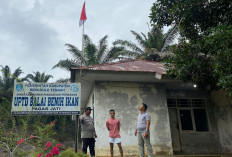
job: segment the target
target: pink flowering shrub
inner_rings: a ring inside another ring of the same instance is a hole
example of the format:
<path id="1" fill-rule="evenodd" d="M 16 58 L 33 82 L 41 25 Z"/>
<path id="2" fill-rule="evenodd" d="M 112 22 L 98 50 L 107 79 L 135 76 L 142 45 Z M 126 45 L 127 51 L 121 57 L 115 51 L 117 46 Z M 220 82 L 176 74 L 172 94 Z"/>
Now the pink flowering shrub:
<path id="1" fill-rule="evenodd" d="M 0 119 L 1 124 L 0 127 L 0 148 L 2 148 L 11 156 L 25 156 L 31 152 L 27 151 L 21 151 L 17 148 L 23 144 L 24 145 L 31 145 L 29 144 L 33 141 L 32 139 L 32 135 L 34 139 L 34 137 L 32 134 L 30 138 L 26 133 L 28 131 L 26 131 L 28 127 L 27 128 L 27 123 L 22 118 L 20 121 L 22 125 L 22 126 L 19 127 L 18 125 L 16 128 L 16 122 L 15 117 L 10 117 L 11 123 L 10 122 L 11 127 L 10 128 L 5 125 L 4 124 L 3 119 Z"/>
<path id="2" fill-rule="evenodd" d="M 60 150 L 61 144 L 55 141 L 54 136 L 56 134 L 53 130 L 55 123 L 56 122 L 52 122 L 46 125 L 42 123 L 38 125 L 35 126 L 35 130 L 34 133 L 28 136 L 26 133 L 27 127 L 26 122 L 21 122 L 23 123 L 23 127 L 21 127 L 20 132 L 16 129 L 14 117 L 12 117 L 12 126 L 11 130 L 8 130 L 3 127 L 3 125 L 0 125 L 0 147 L 5 149 L 9 154 L 9 156 L 19 156 L 17 157 L 28 156 L 32 151 L 35 152 L 31 155 L 34 157 L 52 157 L 59 156 L 60 154 Z M 35 146 L 35 150 L 26 151 L 22 151 L 17 148 L 22 147 L 24 147 L 20 145 L 28 145 Z"/>
<path id="3" fill-rule="evenodd" d="M 38 155 L 37 153 L 37 157 L 51 157 L 58 156 L 60 154 L 58 146 L 59 147 L 61 147 L 61 144 L 59 143 L 52 147 L 52 143 L 50 141 L 46 143 L 45 146 L 47 147 L 43 148 L 42 153 L 41 151 Z"/>
<path id="4" fill-rule="evenodd" d="M 59 148 L 55 147 L 53 147 L 52 152 L 52 154 L 57 155 L 59 155 Z"/>
<path id="5" fill-rule="evenodd" d="M 55 122 L 52 122 L 48 124 L 43 124 L 42 122 L 38 124 L 40 125 L 35 125 L 36 130 L 35 128 L 34 134 L 38 135 L 40 138 L 34 142 L 36 142 L 36 151 L 34 152 L 37 152 L 36 157 L 49 157 L 58 156 L 60 154 L 60 150 L 59 149 L 61 146 L 61 144 L 56 142 L 54 136 L 56 133 L 53 129 L 55 125 Z"/>
<path id="6" fill-rule="evenodd" d="M 40 153 L 39 152 L 38 157 L 40 157 L 44 154 Z"/>
<path id="7" fill-rule="evenodd" d="M 24 140 L 22 139 L 20 140 L 19 140 L 17 144 L 19 145 L 20 144 L 24 142 Z"/>
<path id="8" fill-rule="evenodd" d="M 52 145 L 50 141 L 46 143 L 46 147 L 50 147 Z"/>
<path id="9" fill-rule="evenodd" d="M 45 125 L 47 124 L 40 123 L 39 125 L 35 125 L 36 130 L 35 128 L 34 134 L 38 135 L 40 138 L 36 141 L 37 145 L 37 148 L 40 149 L 44 149 L 44 145 L 47 148 L 52 146 L 52 143 L 57 143 L 54 137 L 56 133 L 53 129 L 55 125 L 55 122 L 50 122 L 52 123 Z"/>

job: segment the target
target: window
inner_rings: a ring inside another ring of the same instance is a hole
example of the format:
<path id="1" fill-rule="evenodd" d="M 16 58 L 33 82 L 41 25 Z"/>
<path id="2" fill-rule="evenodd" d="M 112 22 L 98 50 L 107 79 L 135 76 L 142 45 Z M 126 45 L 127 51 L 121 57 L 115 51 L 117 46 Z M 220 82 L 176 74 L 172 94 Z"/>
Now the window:
<path id="1" fill-rule="evenodd" d="M 192 106 L 195 107 L 205 107 L 205 103 L 203 99 L 193 99 L 192 102 Z"/>
<path id="2" fill-rule="evenodd" d="M 180 113 L 180 117 L 182 130 L 193 130 L 193 127 L 191 114 L 191 110 L 180 110 L 179 113 Z"/>
<path id="3" fill-rule="evenodd" d="M 191 107 L 190 99 L 177 99 L 178 107 Z"/>
<path id="4" fill-rule="evenodd" d="M 176 100 L 174 99 L 167 99 L 168 108 L 169 107 L 176 107 Z"/>
<path id="5" fill-rule="evenodd" d="M 193 109 L 194 117 L 195 119 L 196 131 L 209 131 L 208 126 L 206 111 L 205 109 Z"/>
<path id="6" fill-rule="evenodd" d="M 207 115 L 205 104 L 205 100 L 203 99 L 167 99 L 167 103 L 169 108 L 176 108 L 178 111 L 180 123 L 181 125 L 181 129 L 185 131 L 193 131 L 202 132 L 209 131 L 209 129 Z"/>

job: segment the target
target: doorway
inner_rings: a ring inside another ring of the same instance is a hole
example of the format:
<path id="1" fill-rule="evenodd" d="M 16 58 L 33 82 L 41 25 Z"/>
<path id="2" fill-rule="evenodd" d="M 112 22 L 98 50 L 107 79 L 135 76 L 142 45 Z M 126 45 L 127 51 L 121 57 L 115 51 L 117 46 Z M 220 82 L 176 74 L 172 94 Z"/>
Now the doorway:
<path id="1" fill-rule="evenodd" d="M 170 108 L 168 109 L 169 113 L 170 126 L 171 132 L 172 143 L 173 151 L 176 152 L 181 152 L 182 148 L 181 141 L 179 126 L 177 114 L 177 109 L 175 108 Z"/>

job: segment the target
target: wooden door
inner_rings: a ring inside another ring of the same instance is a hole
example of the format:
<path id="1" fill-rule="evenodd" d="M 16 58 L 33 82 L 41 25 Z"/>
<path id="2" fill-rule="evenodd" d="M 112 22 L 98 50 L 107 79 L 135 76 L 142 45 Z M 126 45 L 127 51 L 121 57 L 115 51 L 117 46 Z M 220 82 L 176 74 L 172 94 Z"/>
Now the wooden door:
<path id="1" fill-rule="evenodd" d="M 180 133 L 178 120 L 177 115 L 177 110 L 174 108 L 170 108 L 168 109 L 169 111 L 169 115 L 170 123 L 171 133 L 172 143 L 173 151 L 181 151 L 181 146 Z"/>

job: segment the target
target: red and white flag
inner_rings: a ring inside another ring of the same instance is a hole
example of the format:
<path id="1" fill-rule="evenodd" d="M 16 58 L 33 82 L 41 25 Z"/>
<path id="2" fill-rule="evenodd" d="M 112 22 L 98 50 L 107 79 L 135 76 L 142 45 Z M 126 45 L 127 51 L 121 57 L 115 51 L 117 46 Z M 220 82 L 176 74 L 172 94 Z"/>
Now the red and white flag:
<path id="1" fill-rule="evenodd" d="M 85 2 L 84 2 L 81 14 L 79 24 L 80 28 L 81 27 L 87 19 L 85 11 Z"/>

